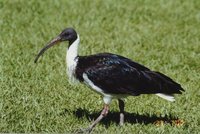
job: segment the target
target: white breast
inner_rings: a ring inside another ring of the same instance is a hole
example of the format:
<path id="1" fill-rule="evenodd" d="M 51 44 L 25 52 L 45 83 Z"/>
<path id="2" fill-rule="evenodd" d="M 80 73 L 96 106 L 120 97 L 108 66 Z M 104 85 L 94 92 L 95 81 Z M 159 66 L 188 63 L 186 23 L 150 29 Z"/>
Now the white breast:
<path id="1" fill-rule="evenodd" d="M 77 64 L 78 60 L 77 55 L 78 57 L 78 49 L 80 38 L 79 40 L 79 35 L 76 36 L 78 36 L 77 38 L 71 45 L 67 50 L 66 60 L 67 68 L 67 72 L 69 79 L 70 83 L 73 83 L 77 81 L 74 75 L 75 75 L 75 71 Z"/>

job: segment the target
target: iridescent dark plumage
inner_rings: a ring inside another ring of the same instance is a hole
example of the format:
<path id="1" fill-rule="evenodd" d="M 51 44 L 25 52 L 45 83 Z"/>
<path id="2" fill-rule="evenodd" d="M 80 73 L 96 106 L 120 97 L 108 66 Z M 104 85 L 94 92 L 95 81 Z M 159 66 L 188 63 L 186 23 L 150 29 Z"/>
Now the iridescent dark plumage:
<path id="1" fill-rule="evenodd" d="M 118 55 L 107 53 L 99 53 L 101 54 L 97 54 L 88 56 L 84 56 L 78 57 L 78 61 L 75 74 L 76 74 L 76 78 L 81 81 L 83 81 L 83 73 L 87 74 L 88 78 L 97 86 L 102 89 L 105 93 L 112 94 L 128 94 L 132 95 L 149 94 L 161 93 L 168 94 L 181 93 L 180 90 L 183 90 L 179 84 L 175 82 L 170 78 L 161 73 L 152 71 L 149 69 L 143 66 L 124 57 Z"/>

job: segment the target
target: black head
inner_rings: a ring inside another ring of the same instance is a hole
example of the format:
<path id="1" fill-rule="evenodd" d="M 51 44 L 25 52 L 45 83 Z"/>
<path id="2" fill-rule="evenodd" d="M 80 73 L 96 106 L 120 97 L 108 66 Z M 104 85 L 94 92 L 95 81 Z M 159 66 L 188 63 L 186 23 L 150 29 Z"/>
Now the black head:
<path id="1" fill-rule="evenodd" d="M 67 28 L 63 30 L 59 35 L 61 39 L 61 41 L 69 41 L 69 44 L 71 44 L 77 39 L 77 35 L 76 31 L 72 28 Z"/>
<path id="2" fill-rule="evenodd" d="M 57 37 L 52 40 L 43 48 L 42 48 L 38 54 L 35 59 L 35 63 L 36 63 L 39 57 L 49 48 L 59 43 L 60 42 L 65 41 L 69 41 L 69 46 L 76 40 L 78 36 L 77 35 L 76 31 L 72 28 L 67 28 L 63 30 Z"/>

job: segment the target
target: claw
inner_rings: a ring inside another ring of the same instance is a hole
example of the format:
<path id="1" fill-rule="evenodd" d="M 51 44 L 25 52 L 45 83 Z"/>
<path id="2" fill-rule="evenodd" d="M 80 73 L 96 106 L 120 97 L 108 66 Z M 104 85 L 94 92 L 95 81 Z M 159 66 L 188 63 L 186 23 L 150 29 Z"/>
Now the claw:
<path id="1" fill-rule="evenodd" d="M 86 134 L 90 134 L 92 132 L 92 128 L 90 127 L 86 128 L 82 128 L 76 131 L 75 134 L 82 134 L 82 133 Z"/>

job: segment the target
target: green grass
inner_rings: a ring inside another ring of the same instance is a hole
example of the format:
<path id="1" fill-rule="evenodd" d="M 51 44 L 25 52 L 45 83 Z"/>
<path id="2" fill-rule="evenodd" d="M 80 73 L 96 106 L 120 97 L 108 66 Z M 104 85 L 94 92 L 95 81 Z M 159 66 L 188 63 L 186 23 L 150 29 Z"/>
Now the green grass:
<path id="1" fill-rule="evenodd" d="M 58 34 L 66 27 L 74 27 L 79 33 L 81 38 L 80 55 L 92 54 L 100 52 L 110 52 L 119 54 L 130 58 L 150 68 L 164 73 L 171 77 L 181 84 L 186 91 L 183 95 L 176 95 L 176 103 L 171 103 L 152 95 L 144 95 L 137 97 L 130 97 L 126 99 L 126 121 L 124 127 L 119 127 L 117 122 L 118 114 L 118 107 L 116 99 L 113 101 L 110 107 L 111 114 L 95 128 L 94 133 L 184 133 L 200 133 L 200 82 L 200 1 L 196 0 L 153 0 L 114 0 L 76 0 L 70 1 L 62 0 L 58 1 L 54 0 L 0 0 L 0 110 L 0 132 L 57 132 L 61 133 L 68 132 L 73 132 L 77 129 L 87 127 L 90 123 L 99 113 L 103 105 L 102 98 L 85 86 L 80 84 L 76 86 L 70 85 L 67 78 L 66 73 L 65 57 L 67 44 L 63 43 L 56 47 L 52 48 L 41 57 L 38 64 L 34 64 L 34 58 L 37 53 L 47 42 Z M 182 120 L 184 123 L 179 125 L 171 123 L 176 119 Z M 156 124 L 159 120 L 162 125 Z"/>

